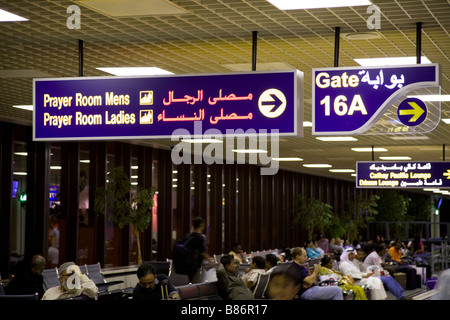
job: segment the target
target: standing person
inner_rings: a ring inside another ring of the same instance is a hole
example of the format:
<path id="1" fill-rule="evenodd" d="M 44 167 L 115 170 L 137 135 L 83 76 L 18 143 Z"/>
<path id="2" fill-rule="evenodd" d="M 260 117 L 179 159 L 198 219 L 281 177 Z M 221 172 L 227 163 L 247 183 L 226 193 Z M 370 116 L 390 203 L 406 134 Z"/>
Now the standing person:
<path id="1" fill-rule="evenodd" d="M 191 239 L 188 244 L 193 264 L 187 274 L 191 283 L 198 283 L 202 282 L 201 271 L 202 263 L 205 259 L 212 267 L 214 264 L 214 259 L 208 255 L 207 250 L 206 237 L 203 233 L 206 225 L 204 219 L 200 217 L 195 217 L 192 222 L 193 226 L 193 231 L 187 236 Z"/>
<path id="2" fill-rule="evenodd" d="M 152 265 L 148 264 L 143 264 L 138 268 L 137 272 L 137 276 L 139 280 L 133 291 L 133 300 L 145 301 L 152 300 L 179 299 L 179 296 L 177 291 L 168 277 L 164 274 L 157 274 L 155 269 Z"/>
<path id="3" fill-rule="evenodd" d="M 85 295 L 91 298 L 96 298 L 98 291 L 98 289 L 94 282 L 85 275 L 81 273 L 80 268 L 73 262 L 66 262 L 59 267 L 59 279 L 62 285 L 50 288 L 43 294 L 42 300 L 54 300 L 65 299 L 78 296 Z"/>
<path id="4" fill-rule="evenodd" d="M 318 274 L 321 268 L 321 264 L 316 264 L 313 271 L 310 276 L 308 271 L 303 267 L 307 259 L 307 255 L 305 249 L 298 247 L 293 249 L 291 253 L 293 261 L 289 267 L 298 273 L 299 277 L 298 284 L 301 284 L 300 289 L 298 293 L 298 297 L 303 300 L 343 300 L 343 294 L 342 289 L 337 286 L 319 286 L 315 285 Z"/>
<path id="5" fill-rule="evenodd" d="M 325 252 L 323 253 L 329 253 L 329 241 L 325 236 L 324 234 L 321 234 L 319 240 L 316 242 L 318 242 L 318 246 Z"/>

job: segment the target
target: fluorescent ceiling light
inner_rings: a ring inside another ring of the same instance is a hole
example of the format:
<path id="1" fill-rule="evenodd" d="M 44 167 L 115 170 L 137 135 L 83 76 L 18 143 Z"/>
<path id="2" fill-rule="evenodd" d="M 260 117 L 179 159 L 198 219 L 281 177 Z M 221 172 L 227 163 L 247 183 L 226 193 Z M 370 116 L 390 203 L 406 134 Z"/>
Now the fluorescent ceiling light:
<path id="1" fill-rule="evenodd" d="M 407 156 L 380 156 L 382 157 L 378 157 L 382 160 L 411 160 L 411 157 Z"/>
<path id="2" fill-rule="evenodd" d="M 352 137 L 317 137 L 315 138 L 321 141 L 357 141 L 357 139 Z"/>
<path id="3" fill-rule="evenodd" d="M 370 148 L 352 148 L 351 150 L 358 152 L 373 152 L 371 151 L 378 152 L 387 152 L 388 150 L 384 148 L 372 148 L 374 149 Z"/>
<path id="4" fill-rule="evenodd" d="M 356 62 L 362 66 L 373 66 L 396 65 L 413 65 L 417 64 L 416 57 L 388 57 L 386 58 L 370 58 L 358 59 L 354 59 Z M 421 56 L 421 64 L 430 64 L 431 62 L 425 56 Z"/>
<path id="5" fill-rule="evenodd" d="M 23 21 L 27 21 L 29 20 L 25 18 L 9 12 L 4 10 L 0 9 L 0 22 L 6 22 Z"/>
<path id="6" fill-rule="evenodd" d="M 80 160 L 80 164 L 81 163 L 89 164 L 90 162 L 90 160 Z"/>
<path id="7" fill-rule="evenodd" d="M 16 108 L 17 108 L 30 111 L 33 111 L 33 105 L 15 105 L 11 107 Z"/>
<path id="8" fill-rule="evenodd" d="M 352 169 L 331 169 L 328 171 L 336 173 L 352 173 L 356 171 Z"/>
<path id="9" fill-rule="evenodd" d="M 337 7 L 343 7 L 358 6 L 369 5 L 373 4 L 367 0 L 315 0 L 314 1 L 308 0 L 296 0 L 298 1 L 290 0 L 266 0 L 281 10 L 289 10 L 312 9 L 322 8 Z"/>
<path id="10" fill-rule="evenodd" d="M 96 69 L 118 76 L 137 76 L 160 75 L 166 75 L 173 74 L 173 73 L 163 69 L 155 67 L 110 67 L 112 68 L 107 67 L 104 67 L 100 68 L 96 68 Z"/>
<path id="11" fill-rule="evenodd" d="M 13 172 L 13 176 L 14 175 L 26 176 L 27 174 L 27 172 Z"/>
<path id="12" fill-rule="evenodd" d="M 312 127 L 312 122 L 308 121 L 304 121 L 303 124 L 304 127 Z"/>
<path id="13" fill-rule="evenodd" d="M 396 136 L 392 137 L 389 137 L 393 140 L 429 140 L 429 138 L 425 136 Z"/>
<path id="14" fill-rule="evenodd" d="M 332 165 L 326 164 L 305 164 L 302 166 L 310 168 L 328 168 L 332 167 Z"/>
<path id="15" fill-rule="evenodd" d="M 450 124 L 450 118 L 449 118 L 442 119 L 443 122 L 447 124 Z"/>
<path id="16" fill-rule="evenodd" d="M 415 98 L 419 99 L 423 101 L 442 101 L 440 102 L 450 101 L 450 95 L 415 95 L 411 96 L 408 96 L 408 98 Z"/>
<path id="17" fill-rule="evenodd" d="M 53 170 L 60 170 L 63 168 L 60 166 L 50 166 L 50 169 Z"/>
<path id="18" fill-rule="evenodd" d="M 232 149 L 233 152 L 238 153 L 267 153 L 268 151 L 260 149 Z"/>
<path id="19" fill-rule="evenodd" d="M 223 141 L 216 139 L 183 139 L 180 141 L 190 143 L 208 143 L 206 144 L 213 143 L 223 143 Z"/>
<path id="20" fill-rule="evenodd" d="M 272 158 L 272 160 L 277 161 L 303 161 L 303 159 L 298 157 L 282 157 L 280 158 Z"/>
<path id="21" fill-rule="evenodd" d="M 27 156 L 28 155 L 27 152 L 14 152 L 14 155 L 23 156 Z"/>
<path id="22" fill-rule="evenodd" d="M 424 188 L 423 191 L 439 191 L 439 189 L 437 188 Z"/>

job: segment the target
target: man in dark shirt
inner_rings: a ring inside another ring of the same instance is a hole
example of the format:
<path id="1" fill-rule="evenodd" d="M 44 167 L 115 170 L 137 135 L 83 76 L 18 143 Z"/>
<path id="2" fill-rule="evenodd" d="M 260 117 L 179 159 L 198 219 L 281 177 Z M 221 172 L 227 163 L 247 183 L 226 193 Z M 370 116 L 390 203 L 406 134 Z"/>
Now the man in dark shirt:
<path id="1" fill-rule="evenodd" d="M 133 291 L 133 300 L 144 300 L 146 301 L 151 300 L 179 299 L 179 296 L 177 291 L 170 280 L 166 275 L 162 274 L 157 275 L 155 269 L 152 265 L 148 264 L 143 264 L 138 268 L 137 272 L 137 276 L 139 281 Z"/>
<path id="2" fill-rule="evenodd" d="M 30 261 L 21 263 L 13 279 L 6 289 L 6 294 L 14 295 L 33 294 L 37 293 L 41 299 L 44 293 L 43 282 L 43 278 L 42 273 L 46 265 L 46 261 L 44 257 L 40 255 L 34 255 Z"/>

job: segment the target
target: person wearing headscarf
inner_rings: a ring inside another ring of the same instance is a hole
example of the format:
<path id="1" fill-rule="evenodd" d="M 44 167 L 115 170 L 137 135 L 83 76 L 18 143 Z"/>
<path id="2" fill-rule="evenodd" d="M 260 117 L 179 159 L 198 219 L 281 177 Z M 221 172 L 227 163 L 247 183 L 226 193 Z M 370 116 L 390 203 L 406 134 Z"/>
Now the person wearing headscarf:
<path id="1" fill-rule="evenodd" d="M 370 291 L 370 300 L 382 300 L 386 299 L 387 295 L 384 288 L 383 284 L 380 278 L 376 277 L 374 272 L 364 273 L 360 270 L 358 266 L 354 263 L 356 252 L 353 248 L 348 248 L 350 249 L 345 250 L 340 257 L 339 269 L 343 274 L 351 277 L 355 280 L 355 284 L 361 286 L 366 285 Z"/>
<path id="2" fill-rule="evenodd" d="M 368 300 L 364 291 L 361 286 L 355 284 L 351 276 L 345 275 L 338 271 L 333 269 L 333 265 L 334 259 L 329 256 L 324 256 L 321 260 L 321 268 L 319 272 L 319 277 L 320 281 L 329 280 L 337 282 L 339 287 L 344 291 L 352 290 L 355 294 L 355 300 Z"/>
<path id="3" fill-rule="evenodd" d="M 73 262 L 65 262 L 58 268 L 59 278 L 61 285 L 54 287 L 48 289 L 44 294 L 41 300 L 54 300 L 65 299 L 78 296 L 85 295 L 90 298 L 96 298 L 98 291 L 98 289 L 94 282 L 85 275 L 81 273 L 80 268 Z"/>

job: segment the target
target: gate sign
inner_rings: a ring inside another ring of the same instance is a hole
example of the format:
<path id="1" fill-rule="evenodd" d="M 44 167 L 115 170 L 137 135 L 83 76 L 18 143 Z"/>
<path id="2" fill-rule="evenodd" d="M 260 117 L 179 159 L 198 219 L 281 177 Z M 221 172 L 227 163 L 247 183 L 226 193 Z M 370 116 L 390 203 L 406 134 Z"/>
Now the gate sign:
<path id="1" fill-rule="evenodd" d="M 174 131 L 195 137 L 223 136 L 256 135 L 260 133 L 270 136 L 274 132 L 280 136 L 302 136 L 303 104 L 303 73 L 297 70 L 199 75 L 184 75 L 149 77 L 92 77 L 45 79 L 34 79 L 34 88 L 33 138 L 37 141 L 128 139 L 160 139 L 171 138 Z"/>
<path id="2" fill-rule="evenodd" d="M 375 162 L 364 161 L 362 162 L 357 162 L 356 188 L 450 188 L 450 162 L 385 162 L 387 161 Z"/>
<path id="3" fill-rule="evenodd" d="M 313 94 L 312 98 L 313 114 L 313 135 L 339 135 L 400 133 L 414 133 L 431 131 L 440 122 L 440 103 L 427 105 L 419 99 L 412 100 L 408 96 L 416 94 L 425 88 L 435 90 L 440 90 L 440 73 L 438 64 L 426 64 L 422 65 L 395 66 L 313 69 Z M 376 130 L 369 131 L 376 123 L 378 127 Z M 393 126 L 402 126 L 394 130 Z"/>

